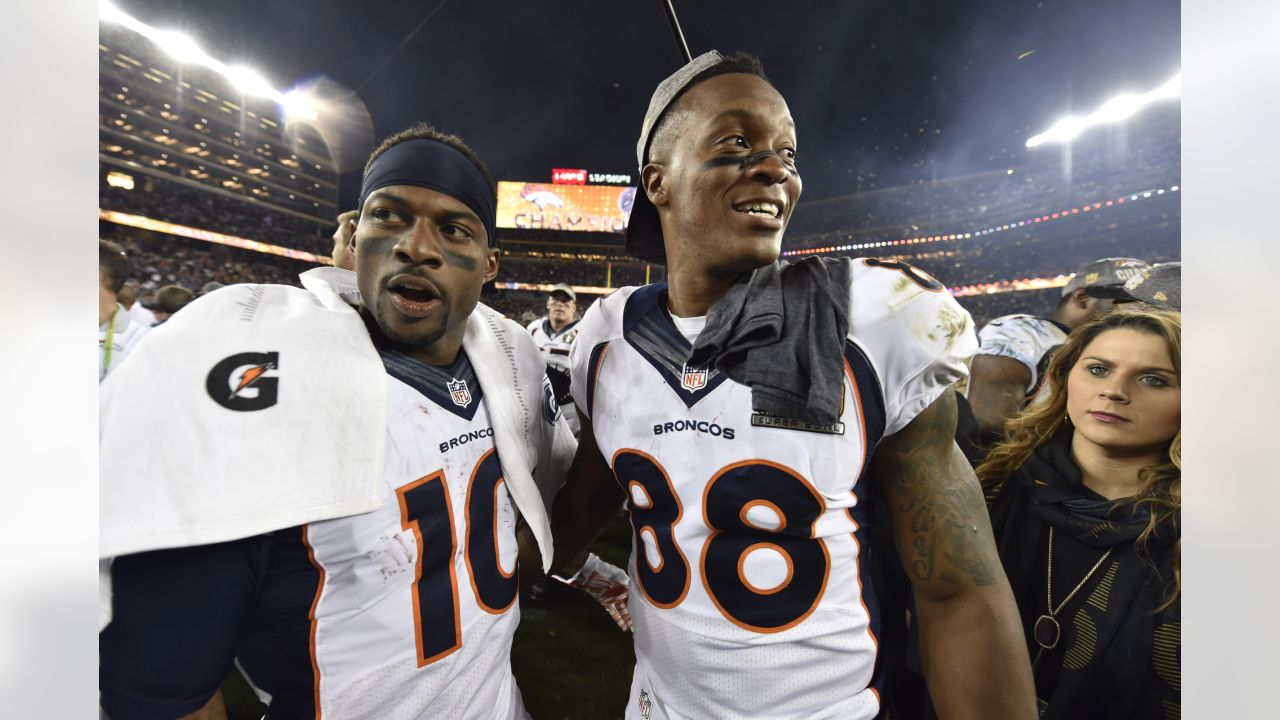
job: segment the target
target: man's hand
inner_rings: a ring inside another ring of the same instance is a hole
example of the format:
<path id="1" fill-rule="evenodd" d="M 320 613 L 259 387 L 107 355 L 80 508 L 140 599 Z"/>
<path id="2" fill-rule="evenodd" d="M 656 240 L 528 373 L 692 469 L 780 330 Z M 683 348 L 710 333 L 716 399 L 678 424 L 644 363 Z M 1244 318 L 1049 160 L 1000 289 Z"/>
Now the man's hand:
<path id="1" fill-rule="evenodd" d="M 625 571 L 602 560 L 593 553 L 588 555 L 586 561 L 580 570 L 570 578 L 552 577 L 573 587 L 583 590 L 601 604 L 621 630 L 629 632 L 632 628 L 632 618 L 628 608 L 628 586 L 629 578 Z"/>

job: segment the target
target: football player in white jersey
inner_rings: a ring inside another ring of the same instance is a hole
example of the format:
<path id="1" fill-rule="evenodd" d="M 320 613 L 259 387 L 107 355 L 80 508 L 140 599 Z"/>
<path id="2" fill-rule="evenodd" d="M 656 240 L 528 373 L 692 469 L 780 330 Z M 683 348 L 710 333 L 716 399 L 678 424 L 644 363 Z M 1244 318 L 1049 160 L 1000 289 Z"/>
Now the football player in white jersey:
<path id="1" fill-rule="evenodd" d="M 571 347 L 577 335 L 578 316 L 575 291 L 567 283 L 559 283 L 552 288 L 547 299 L 547 315 L 529 323 L 527 328 L 547 363 L 547 370 L 556 398 L 575 436 L 580 431 L 570 392 L 570 369 L 569 358 Z"/>
<path id="2" fill-rule="evenodd" d="M 129 271 L 129 260 L 123 248 L 116 243 L 100 239 L 99 276 L 99 381 L 101 382 L 111 370 L 119 365 L 149 330 L 149 326 L 142 323 L 118 301 Z"/>
<path id="3" fill-rule="evenodd" d="M 355 239 L 358 273 L 325 267 L 303 274 L 307 292 L 281 286 L 234 286 L 209 295 L 155 334 L 168 339 L 186 331 L 195 343 L 202 329 L 187 327 L 219 304 L 262 323 L 274 298 L 303 294 L 299 317 L 277 331 L 317 332 L 316 325 L 341 320 L 353 335 L 318 342 L 365 344 L 376 384 L 386 380 L 385 453 L 372 491 L 381 500 L 372 511 L 297 524 L 217 543 L 164 548 L 114 558 L 112 620 L 100 636 L 102 706 L 111 719 L 182 716 L 203 706 L 235 662 L 269 705 L 266 718 L 467 718 L 498 720 L 527 717 L 509 665 L 510 646 L 520 616 L 517 593 L 517 529 L 525 521 L 543 544 L 550 535 L 543 504 L 562 478 L 574 445 L 551 400 L 540 357 L 524 328 L 477 304 L 482 284 L 497 275 L 493 182 L 485 166 L 461 140 L 421 124 L 383 141 L 366 167 Z M 234 355 L 208 389 L 223 423 L 310 399 L 287 394 L 288 383 L 301 389 L 302 358 L 282 352 Z M 468 342 L 487 326 L 502 343 L 489 358 L 468 357 Z M 484 362 L 499 369 L 491 378 L 532 378 L 531 386 L 482 386 L 477 377 Z M 317 406 L 340 429 L 351 412 L 350 398 Z M 533 411 L 499 413 L 497 401 L 522 391 Z M 325 365 L 318 386 L 353 382 L 339 365 Z M 279 454 L 317 452 L 285 430 Z M 512 463 L 528 463 L 523 486 L 517 487 Z M 504 427 L 517 444 L 502 446 Z M 234 452 L 234 432 L 220 452 Z"/>
<path id="4" fill-rule="evenodd" d="M 714 52 L 698 57 L 658 86 L 637 147 L 642 183 L 628 228 L 628 252 L 667 264 L 669 283 L 620 290 L 585 313 L 572 354 L 572 390 L 583 422 L 578 452 L 552 517 L 557 552 L 552 571 L 572 569 L 573 558 L 626 501 L 634 528 L 630 592 L 637 662 L 625 717 L 646 720 L 709 718 L 873 718 L 881 711 L 876 679 L 878 605 L 866 572 L 867 543 L 871 497 L 885 494 L 902 563 L 912 582 L 929 690 L 943 718 L 1034 718 L 1029 661 L 1012 596 L 995 550 L 979 484 L 954 442 L 956 382 L 976 344 L 971 320 L 936 280 L 904 263 L 845 259 L 823 265 L 850 282 L 847 287 L 800 287 L 815 265 L 776 266 L 784 228 L 800 195 L 794 123 L 784 100 L 750 56 L 723 57 Z M 796 376 L 798 365 L 817 366 L 797 347 L 792 360 L 760 369 L 757 386 L 730 379 L 731 357 L 700 367 L 687 363 L 701 333 L 712 333 L 717 303 L 767 271 L 784 277 L 782 336 L 804 342 L 814 307 L 848 319 L 848 335 L 822 339 L 832 350 L 832 397 L 820 398 L 836 421 L 820 422 L 760 411 L 763 389 Z M 789 292 L 807 299 L 798 305 L 785 305 Z M 847 296 L 849 306 L 821 298 Z"/>
<path id="5" fill-rule="evenodd" d="M 1002 437 L 1005 421 L 1024 406 L 1029 399 L 1037 394 L 1043 373 L 1053 349 L 1062 344 L 1072 329 L 1109 311 L 1116 299 L 1124 298 L 1124 284 L 1150 266 L 1144 261 L 1132 258 L 1106 258 L 1090 262 L 1079 269 L 1063 288 L 1059 303 L 1047 319 L 1022 313 L 992 319 L 979 333 L 979 348 L 973 359 L 967 397 L 985 444 L 989 445 Z"/>

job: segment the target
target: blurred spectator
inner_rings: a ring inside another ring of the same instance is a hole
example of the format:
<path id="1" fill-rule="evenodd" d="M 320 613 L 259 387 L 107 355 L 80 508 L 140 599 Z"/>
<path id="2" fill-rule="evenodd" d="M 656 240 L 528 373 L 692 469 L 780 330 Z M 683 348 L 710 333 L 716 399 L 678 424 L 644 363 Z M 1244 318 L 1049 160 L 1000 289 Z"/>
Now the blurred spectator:
<path id="1" fill-rule="evenodd" d="M 187 288 L 177 285 L 171 285 L 160 288 L 156 293 L 154 300 L 150 306 L 157 319 L 156 325 L 160 325 L 194 299 L 194 294 Z"/>
<path id="2" fill-rule="evenodd" d="M 570 391 L 570 374 L 569 357 L 573 343 L 577 335 L 576 327 L 578 320 L 576 293 L 570 285 L 560 282 L 552 288 L 546 299 L 547 316 L 530 321 L 527 326 L 547 366 L 547 376 L 551 383 L 555 398 L 575 436 L 579 433 L 580 425 Z"/>
<path id="3" fill-rule="evenodd" d="M 359 210 L 350 210 L 339 215 L 336 220 L 337 226 L 332 236 L 333 244 L 331 255 L 334 266 L 349 270 L 355 270 L 355 259 L 354 248 L 351 241 L 359 216 Z"/>
<path id="4" fill-rule="evenodd" d="M 118 301 L 118 295 L 122 289 L 130 271 L 129 259 L 124 249 L 114 242 L 99 240 L 99 305 L 100 383 L 111 369 L 118 366 L 147 332 L 148 327 L 137 321 Z"/>
<path id="5" fill-rule="evenodd" d="M 223 283 L 215 281 L 209 281 L 202 285 L 197 296 L 198 297 L 208 294 L 225 286 Z"/>
<path id="6" fill-rule="evenodd" d="M 981 444 L 987 444 L 999 438 L 1006 420 L 1019 410 L 1036 392 L 1051 351 L 1066 340 L 1067 334 L 1074 328 L 1110 310 L 1115 298 L 1123 294 L 1123 284 L 1149 266 L 1144 261 L 1131 258 L 1107 258 L 1094 261 L 1082 267 L 1062 289 L 1060 301 L 1050 316 L 1043 318 L 1027 314 L 1013 314 L 993 320 L 979 331 L 980 347 L 972 362 L 967 399 L 978 425 Z"/>

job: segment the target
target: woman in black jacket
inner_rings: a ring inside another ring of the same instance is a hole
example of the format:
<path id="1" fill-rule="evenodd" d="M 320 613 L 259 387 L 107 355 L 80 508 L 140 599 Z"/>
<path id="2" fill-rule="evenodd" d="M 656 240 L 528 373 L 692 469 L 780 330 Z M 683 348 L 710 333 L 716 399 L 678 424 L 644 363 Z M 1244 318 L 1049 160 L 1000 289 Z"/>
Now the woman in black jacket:
<path id="1" fill-rule="evenodd" d="M 1179 718 L 1180 702 L 1180 313 L 1126 306 L 1075 330 L 1056 354 L 1047 371 L 1048 393 L 1008 422 L 1006 437 L 977 469 L 989 499 L 993 527 L 1004 567 L 1018 602 L 1033 663 L 1042 718 L 1108 720 Z"/>

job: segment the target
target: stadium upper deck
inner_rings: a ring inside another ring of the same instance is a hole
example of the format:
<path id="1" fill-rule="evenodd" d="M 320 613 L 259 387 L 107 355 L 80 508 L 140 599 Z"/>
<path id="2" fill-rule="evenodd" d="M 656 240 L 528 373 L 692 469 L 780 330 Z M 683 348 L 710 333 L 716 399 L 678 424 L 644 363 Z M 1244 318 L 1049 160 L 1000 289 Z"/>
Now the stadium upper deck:
<path id="1" fill-rule="evenodd" d="M 278 106 L 272 101 L 245 96 L 220 75 L 200 67 L 175 62 L 153 42 L 129 30 L 103 24 L 99 42 L 99 95 L 100 161 L 104 169 L 124 173 L 115 187 L 126 186 L 139 175 L 161 179 L 257 208 L 287 215 L 320 226 L 330 225 L 337 212 L 338 180 L 322 138 L 313 133 L 285 131 Z"/>

